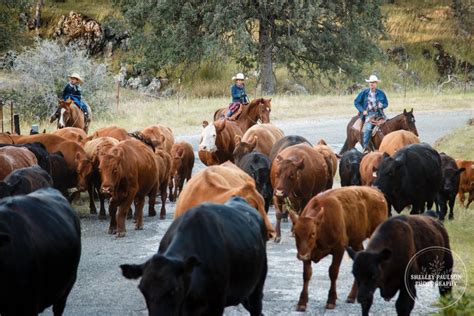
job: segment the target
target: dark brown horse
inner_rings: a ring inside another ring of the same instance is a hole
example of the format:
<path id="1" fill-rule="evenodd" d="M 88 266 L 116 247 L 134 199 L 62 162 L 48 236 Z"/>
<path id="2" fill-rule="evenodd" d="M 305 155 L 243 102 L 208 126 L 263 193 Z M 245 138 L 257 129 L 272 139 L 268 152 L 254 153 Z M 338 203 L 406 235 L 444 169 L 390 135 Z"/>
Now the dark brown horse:
<path id="1" fill-rule="evenodd" d="M 237 120 L 235 121 L 244 134 L 251 126 L 256 125 L 259 120 L 262 123 L 270 123 L 271 99 L 258 98 L 253 100 L 247 105 L 243 106 L 242 112 Z M 228 107 L 217 110 L 214 115 L 214 121 L 218 120 L 225 116 L 226 112 L 228 111 Z"/>
<path id="2" fill-rule="evenodd" d="M 369 146 L 372 150 L 378 149 L 382 140 L 384 136 L 391 132 L 398 130 L 406 130 L 411 132 L 418 136 L 417 129 L 415 123 L 415 118 L 413 114 L 413 109 L 407 112 L 405 108 L 404 112 L 390 119 L 388 119 L 383 123 L 379 125 L 379 130 L 371 139 Z M 345 142 L 339 154 L 340 155 L 347 151 L 351 149 L 355 146 L 357 142 L 362 143 L 362 133 L 353 128 L 354 124 L 359 117 L 358 114 L 351 119 L 346 128 L 347 132 L 347 137 Z"/>
<path id="3" fill-rule="evenodd" d="M 57 125 L 57 128 L 60 129 L 66 127 L 74 127 L 82 129 L 87 133 L 88 131 L 89 122 L 85 120 L 84 114 L 80 108 L 70 99 L 64 101 L 60 99 L 59 104 L 60 113 Z M 90 118 L 92 113 L 89 107 L 88 112 Z"/>

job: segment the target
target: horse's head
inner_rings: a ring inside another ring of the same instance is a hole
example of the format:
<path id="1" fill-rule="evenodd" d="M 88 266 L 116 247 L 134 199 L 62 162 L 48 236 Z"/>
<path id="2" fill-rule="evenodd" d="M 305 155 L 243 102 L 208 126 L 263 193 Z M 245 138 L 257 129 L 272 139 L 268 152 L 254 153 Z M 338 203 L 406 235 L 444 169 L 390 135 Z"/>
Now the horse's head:
<path id="1" fill-rule="evenodd" d="M 271 102 L 271 97 L 270 99 L 258 98 L 260 99 L 253 100 L 257 103 L 259 114 L 258 118 L 260 119 L 262 123 L 270 123 Z"/>
<path id="2" fill-rule="evenodd" d="M 70 119 L 71 115 L 70 106 L 72 104 L 72 100 L 69 98 L 65 101 L 61 99 L 58 100 L 58 106 L 60 110 L 60 116 L 58 122 L 58 128 L 62 128 L 66 127 L 66 122 Z"/>
<path id="3" fill-rule="evenodd" d="M 403 114 L 404 119 L 403 122 L 403 129 L 407 130 L 413 133 L 417 136 L 418 136 L 417 127 L 416 129 L 415 121 L 416 123 L 415 118 L 413 114 L 413 107 L 410 111 L 406 111 L 406 109 L 404 109 Z"/>

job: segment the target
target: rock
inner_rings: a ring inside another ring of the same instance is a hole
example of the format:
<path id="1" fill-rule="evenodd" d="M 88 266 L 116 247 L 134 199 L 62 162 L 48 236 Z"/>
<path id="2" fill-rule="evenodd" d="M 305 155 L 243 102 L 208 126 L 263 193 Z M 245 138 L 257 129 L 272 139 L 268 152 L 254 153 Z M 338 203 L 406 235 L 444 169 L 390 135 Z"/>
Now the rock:
<path id="1" fill-rule="evenodd" d="M 405 63 L 409 60 L 409 57 L 405 47 L 401 46 L 397 46 L 397 47 L 387 49 L 386 53 L 387 53 L 389 60 L 393 61 L 394 62 L 399 66 Z"/>
<path id="2" fill-rule="evenodd" d="M 127 70 L 126 66 L 122 64 L 118 75 L 117 78 L 117 80 L 120 84 L 120 86 L 125 87 L 126 83 L 127 83 L 126 78 L 127 74 Z"/>
<path id="3" fill-rule="evenodd" d="M 161 81 L 157 78 L 153 78 L 149 85 L 147 86 L 143 89 L 143 93 L 149 96 L 156 97 L 160 97 L 161 95 L 161 89 L 162 85 Z"/>
<path id="4" fill-rule="evenodd" d="M 13 68 L 17 55 L 15 51 L 7 51 L 6 53 L 0 56 L 0 69 L 2 69 L 9 70 Z"/>
<path id="5" fill-rule="evenodd" d="M 140 77 L 132 77 L 127 80 L 127 87 L 132 88 L 130 89 L 135 89 L 137 90 L 142 87 L 142 82 Z"/>
<path id="6" fill-rule="evenodd" d="M 161 96 L 164 97 L 169 97 L 173 96 L 176 92 L 173 88 L 170 87 L 168 88 L 163 91 Z"/>
<path id="7" fill-rule="evenodd" d="M 282 89 L 285 94 L 292 95 L 309 95 L 309 94 L 306 88 L 302 85 L 291 81 L 287 79 L 283 83 L 283 87 Z"/>

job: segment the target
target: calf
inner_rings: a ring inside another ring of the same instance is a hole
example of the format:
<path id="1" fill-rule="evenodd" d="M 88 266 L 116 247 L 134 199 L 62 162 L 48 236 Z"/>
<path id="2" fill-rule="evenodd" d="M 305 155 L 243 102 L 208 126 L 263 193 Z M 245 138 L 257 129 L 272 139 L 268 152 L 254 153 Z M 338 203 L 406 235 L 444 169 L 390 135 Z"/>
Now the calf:
<path id="1" fill-rule="evenodd" d="M 357 301 L 362 305 L 362 315 L 369 315 L 369 311 L 373 301 L 373 295 L 378 287 L 381 295 L 387 302 L 399 291 L 399 295 L 395 304 L 398 315 L 409 315 L 414 305 L 414 301 L 412 297 L 416 296 L 415 279 L 411 277 L 424 271 L 431 271 L 431 266 L 437 260 L 444 266 L 444 270 L 439 274 L 449 278 L 443 280 L 450 280 L 451 270 L 453 266 L 453 259 L 450 249 L 448 234 L 440 221 L 429 216 L 421 215 L 413 215 L 407 216 L 403 215 L 391 218 L 380 225 L 373 234 L 365 250 L 356 253 L 353 249 L 348 248 L 348 253 L 354 261 L 352 271 L 358 286 Z M 439 285 L 440 294 L 445 295 L 451 292 L 451 286 Z M 415 255 L 421 250 L 432 247 L 421 255 Z M 408 265 L 411 260 L 415 260 L 409 267 Z"/>
<path id="2" fill-rule="evenodd" d="M 363 154 L 356 149 L 354 148 L 345 152 L 342 156 L 340 160 L 339 167 L 339 171 L 341 186 L 361 185 L 361 178 L 359 168 L 360 170 L 360 164 L 363 157 Z"/>
<path id="3" fill-rule="evenodd" d="M 194 165 L 195 157 L 192 145 L 184 141 L 179 143 L 174 144 L 171 149 L 171 155 L 172 161 L 170 174 L 169 189 L 169 197 L 170 201 L 175 201 L 183 189 L 184 184 L 185 180 L 188 181 L 191 179 L 192 171 Z"/>
<path id="4" fill-rule="evenodd" d="M 157 174 L 158 172 L 157 181 L 158 189 L 161 198 L 161 202 L 160 219 L 165 219 L 166 215 L 166 206 L 167 192 L 170 179 L 171 165 L 172 164 L 171 157 L 166 151 L 159 149 L 155 150 L 155 159 L 157 167 Z M 151 197 L 149 200 L 150 203 L 149 208 L 149 216 L 155 216 L 156 214 L 154 207 L 155 206 L 150 204 L 155 201 Z"/>
<path id="5" fill-rule="evenodd" d="M 458 194 L 460 201 L 462 206 L 468 208 L 471 202 L 474 201 L 474 161 L 470 160 L 456 160 L 457 166 L 460 168 L 465 168 L 465 172 L 461 173 Z M 468 201 L 465 206 L 465 194 L 468 193 Z"/>
<path id="6" fill-rule="evenodd" d="M 17 169 L 10 173 L 4 180 L 0 182 L 0 198 L 3 198 L 7 196 L 22 195 L 28 194 L 34 191 L 38 190 L 42 188 L 51 187 L 53 183 L 51 176 L 47 172 L 37 165 L 32 165 L 34 166 L 23 168 Z"/>
<path id="7" fill-rule="evenodd" d="M 10 173 L 16 169 L 28 167 L 37 164 L 37 160 L 34 154 L 26 148 L 20 147 L 7 146 L 0 149 L 0 180 L 4 180 Z"/>
<path id="8" fill-rule="evenodd" d="M 425 202 L 429 210 L 431 209 L 437 194 L 441 187 L 442 181 L 441 160 L 439 154 L 430 145 L 422 143 L 409 145 L 397 151 L 393 158 L 385 153 L 379 167 L 374 185 L 384 193 L 389 205 L 389 214 L 391 204 L 399 214 L 406 206 L 412 205 L 411 213 L 414 214 L 422 213 L 425 209 Z"/>
<path id="9" fill-rule="evenodd" d="M 23 147 L 27 149 L 32 152 L 35 156 L 37 160 L 38 165 L 51 175 L 51 164 L 48 151 L 46 149 L 44 145 L 38 142 L 34 142 L 32 143 L 20 144 L 18 145 L 0 144 L 0 147 L 10 146 L 19 147 Z"/>
<path id="10" fill-rule="evenodd" d="M 275 143 L 272 147 L 269 157 L 272 162 L 278 154 L 283 150 L 288 147 L 295 145 L 303 143 L 309 145 L 307 146 L 312 146 L 312 144 L 305 138 L 301 136 L 293 135 L 289 135 L 282 138 Z"/>
<path id="11" fill-rule="evenodd" d="M 276 231 L 277 232 L 276 241 L 279 242 L 281 238 L 281 234 L 280 223 L 283 215 L 288 207 L 299 214 L 305 207 L 311 198 L 320 192 L 331 188 L 333 179 L 330 166 L 331 162 L 326 159 L 323 155 L 311 147 L 305 144 L 297 144 L 289 147 L 280 152 L 272 163 L 271 172 L 271 182 L 274 189 L 274 204 L 276 208 L 276 216 L 277 220 Z"/>
<path id="12" fill-rule="evenodd" d="M 303 276 L 304 284 L 297 307 L 297 311 L 305 311 L 308 300 L 308 288 L 312 273 L 311 261 L 317 263 L 328 255 L 332 255 L 332 261 L 329 272 L 331 283 L 326 306 L 327 310 L 335 308 L 337 296 L 336 291 L 336 282 L 345 247 L 350 246 L 359 250 L 363 249 L 363 241 L 371 236 L 376 227 L 387 218 L 387 203 L 382 193 L 374 188 L 351 186 L 329 190 L 319 194 L 310 201 L 300 216 L 290 211 L 291 218 L 294 224 L 294 229 L 296 245 L 298 251 L 297 258 L 303 262 Z M 347 299 L 348 303 L 353 303 L 357 294 L 357 287 L 354 283 Z"/>
<path id="13" fill-rule="evenodd" d="M 383 158 L 383 152 L 378 151 L 374 151 L 364 155 L 360 163 L 359 171 L 362 185 L 371 186 L 376 178 L 376 173 L 381 162 Z"/>
<path id="14" fill-rule="evenodd" d="M 76 280 L 78 266 L 81 253 L 81 232 L 79 218 L 66 200 L 54 189 L 49 188 L 36 191 L 25 196 L 20 196 L 3 199 L 0 203 L 0 260 L 1 264 L 0 275 L 0 293 L 1 297 L 0 310 L 0 315 L 37 315 L 52 305 L 54 315 L 62 315 L 69 294 Z"/>
<path id="15" fill-rule="evenodd" d="M 173 133 L 171 129 L 167 127 L 160 124 L 156 124 L 146 128 L 142 131 L 143 135 L 144 135 L 150 139 L 153 145 L 157 148 L 164 150 L 168 153 L 171 153 L 171 149 L 175 141 Z"/>
<path id="16" fill-rule="evenodd" d="M 460 176 L 461 172 L 465 171 L 465 168 L 458 168 L 454 159 L 444 153 L 440 153 L 442 174 L 442 184 L 440 189 L 436 197 L 436 208 L 439 215 L 439 220 L 444 220 L 447 212 L 447 203 L 449 206 L 449 219 L 454 219 L 453 209 L 454 207 L 457 192 L 458 192 L 460 180 Z"/>
<path id="17" fill-rule="evenodd" d="M 143 209 L 146 195 L 150 198 L 151 213 L 153 213 L 154 204 L 158 188 L 158 173 L 155 155 L 146 145 L 139 141 L 134 139 L 122 141 L 100 156 L 99 171 L 101 175 L 101 192 L 111 198 L 109 209 L 111 219 L 108 232 L 111 234 L 116 233 L 118 237 L 124 237 L 126 233 L 125 224 L 126 217 L 133 202 L 135 205 L 135 214 L 136 222 L 135 229 L 139 230 L 143 228 Z"/>
<path id="18" fill-rule="evenodd" d="M 240 168 L 253 178 L 255 181 L 257 191 L 261 194 L 264 199 L 265 203 L 265 212 L 268 213 L 268 212 L 273 194 L 273 190 L 270 177 L 271 162 L 269 158 L 265 155 L 261 153 L 257 152 L 252 152 L 245 155 L 238 161 L 237 166 Z"/>
<path id="19" fill-rule="evenodd" d="M 141 279 L 138 287 L 144 296 L 148 310 L 150 315 L 222 315 L 226 306 L 241 304 L 254 316 L 261 315 L 264 284 L 267 272 L 266 239 L 267 232 L 263 220 L 256 210 L 248 205 L 242 198 L 234 197 L 222 205 L 207 203 L 194 207 L 173 222 L 161 241 L 158 253 L 141 265 L 120 265 L 123 275 L 129 279 Z"/>
<path id="20" fill-rule="evenodd" d="M 321 139 L 314 147 L 315 150 L 319 152 L 324 156 L 331 161 L 332 177 L 334 177 L 336 173 L 337 169 L 337 164 L 338 160 L 337 156 L 330 146 L 328 146 L 325 140 Z"/>

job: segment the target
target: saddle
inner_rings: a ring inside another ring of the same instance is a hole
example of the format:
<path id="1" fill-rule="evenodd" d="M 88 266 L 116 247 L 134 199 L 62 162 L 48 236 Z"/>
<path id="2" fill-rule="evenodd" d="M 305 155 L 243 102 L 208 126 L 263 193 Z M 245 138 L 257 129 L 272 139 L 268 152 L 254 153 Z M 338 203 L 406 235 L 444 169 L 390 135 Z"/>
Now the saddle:
<path id="1" fill-rule="evenodd" d="M 372 137 L 374 137 L 378 132 L 382 133 L 380 126 L 381 125 L 386 122 L 386 119 L 382 117 L 371 117 L 368 122 L 375 126 L 372 130 Z M 361 118 L 359 117 L 354 123 L 351 127 L 359 133 L 363 133 L 363 127 L 366 123 L 363 123 Z"/>
<path id="2" fill-rule="evenodd" d="M 241 114 L 243 110 L 243 106 L 240 104 L 237 110 L 234 111 L 232 115 L 228 118 L 228 120 L 233 121 L 237 120 L 240 116 L 240 114 Z"/>

